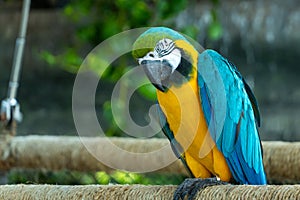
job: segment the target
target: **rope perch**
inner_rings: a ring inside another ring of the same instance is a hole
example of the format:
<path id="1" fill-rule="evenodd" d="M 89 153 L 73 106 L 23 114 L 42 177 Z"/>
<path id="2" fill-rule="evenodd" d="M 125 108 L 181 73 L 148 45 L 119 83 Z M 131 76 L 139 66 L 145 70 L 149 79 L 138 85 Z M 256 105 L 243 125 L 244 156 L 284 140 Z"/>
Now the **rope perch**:
<path id="1" fill-rule="evenodd" d="M 176 186 L 169 185 L 165 186 L 125 185 L 99 185 L 77 186 L 46 185 L 45 185 L 4 185 L 0 187 L 0 199 L 5 199 L 8 197 L 11 199 L 55 199 L 59 200 L 88 199 L 99 200 L 106 199 L 104 200 L 129 199 L 133 200 L 146 199 L 171 199 L 176 188 Z M 273 185 L 261 186 L 239 185 L 223 185 L 221 186 L 211 186 L 199 191 L 195 199 L 241 199 L 270 199 L 274 200 L 285 199 L 300 199 L 300 185 Z"/>
<path id="2" fill-rule="evenodd" d="M 87 144 L 98 152 L 104 155 L 113 163 L 122 161 L 124 165 L 135 165 L 137 164 L 146 166 L 155 163 L 163 163 L 173 155 L 171 148 L 169 154 L 161 155 L 157 157 L 146 159 L 143 163 L 135 162 L 129 162 L 126 164 L 126 160 L 122 160 L 124 155 L 116 155 L 109 147 L 106 139 L 99 137 L 87 137 L 83 138 L 66 136 L 20 136 L 13 137 L 8 140 L 0 140 L 0 170 L 8 170 L 15 167 L 22 168 L 58 170 L 67 169 L 81 171 L 104 171 L 109 172 L 113 170 L 93 157 L 82 143 Z M 279 183 L 294 183 L 300 181 L 300 142 L 263 142 L 264 154 L 264 163 L 268 181 Z M 126 138 L 110 138 L 110 141 L 120 148 L 129 152 L 137 152 L 141 153 L 150 152 L 169 145 L 168 139 L 148 139 Z M 163 168 L 157 170 L 157 172 L 167 172 L 187 174 L 179 159 L 173 163 Z"/>

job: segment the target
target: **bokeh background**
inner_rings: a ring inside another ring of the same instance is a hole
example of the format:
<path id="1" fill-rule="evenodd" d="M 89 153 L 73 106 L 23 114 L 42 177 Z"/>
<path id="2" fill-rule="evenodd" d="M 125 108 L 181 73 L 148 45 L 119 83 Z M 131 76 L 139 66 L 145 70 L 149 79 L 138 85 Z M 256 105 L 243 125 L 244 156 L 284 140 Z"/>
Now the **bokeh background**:
<path id="1" fill-rule="evenodd" d="M 134 28 L 149 26 L 167 26 L 190 36 L 196 40 L 205 48 L 211 48 L 217 50 L 235 64 L 252 87 L 260 106 L 262 120 L 262 124 L 259 130 L 262 140 L 269 140 L 298 141 L 300 137 L 299 125 L 300 121 L 300 64 L 299 60 L 300 52 L 300 3 L 296 0 L 281 1 L 277 0 L 255 1 L 244 0 L 240 1 L 234 0 L 223 1 L 213 0 L 181 0 L 177 1 L 165 0 L 129 1 L 123 0 L 109 1 L 101 0 L 97 1 L 61 0 L 36 1 L 32 0 L 27 35 L 27 39 L 20 82 L 18 97 L 24 117 L 23 122 L 18 125 L 18 135 L 40 134 L 45 135 L 77 135 L 72 116 L 72 90 L 77 71 L 83 59 L 94 47 L 107 38 L 122 31 Z M 5 98 L 11 69 L 14 47 L 19 28 L 22 1 L 12 0 L 0 1 L 0 98 Z M 97 92 L 96 101 L 99 120 L 109 136 L 125 136 L 115 125 L 111 114 L 109 100 L 113 86 L 120 76 L 136 64 L 130 55 L 126 55 L 115 63 L 111 70 L 107 71 L 100 91 Z M 140 124 L 147 123 L 147 114 L 149 106 L 155 102 L 151 93 L 151 88 L 144 88 L 132 97 L 130 110 L 134 119 Z"/>

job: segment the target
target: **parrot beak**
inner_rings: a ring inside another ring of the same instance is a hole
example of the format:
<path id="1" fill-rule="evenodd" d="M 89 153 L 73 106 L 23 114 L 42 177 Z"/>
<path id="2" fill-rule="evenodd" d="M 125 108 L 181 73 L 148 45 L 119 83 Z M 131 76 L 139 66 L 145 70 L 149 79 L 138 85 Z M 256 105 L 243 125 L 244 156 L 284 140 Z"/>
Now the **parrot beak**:
<path id="1" fill-rule="evenodd" d="M 154 60 L 150 59 L 152 60 L 139 60 L 140 65 L 142 66 L 147 76 L 153 85 L 159 90 L 163 92 L 166 92 L 168 88 L 169 84 L 169 78 L 172 73 L 172 68 L 168 62 L 164 62 L 160 60 Z"/>

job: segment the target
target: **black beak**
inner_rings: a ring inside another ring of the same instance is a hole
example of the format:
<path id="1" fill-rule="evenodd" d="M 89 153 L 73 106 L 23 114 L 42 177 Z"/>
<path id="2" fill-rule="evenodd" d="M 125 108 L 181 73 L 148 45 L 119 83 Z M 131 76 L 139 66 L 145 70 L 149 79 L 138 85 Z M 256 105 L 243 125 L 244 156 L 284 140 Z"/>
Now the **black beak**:
<path id="1" fill-rule="evenodd" d="M 146 74 L 149 79 L 154 86 L 159 90 L 163 92 L 167 91 L 168 88 L 170 83 L 169 82 L 169 78 L 172 72 L 172 68 L 169 63 L 165 61 L 155 60 L 143 60 L 141 63 Z"/>

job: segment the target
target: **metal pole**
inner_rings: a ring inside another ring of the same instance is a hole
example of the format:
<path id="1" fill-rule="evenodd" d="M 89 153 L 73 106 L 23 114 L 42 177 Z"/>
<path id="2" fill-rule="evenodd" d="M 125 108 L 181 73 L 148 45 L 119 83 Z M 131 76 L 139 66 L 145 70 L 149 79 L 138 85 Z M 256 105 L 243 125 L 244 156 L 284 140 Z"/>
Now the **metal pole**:
<path id="1" fill-rule="evenodd" d="M 18 86 L 19 86 L 19 77 L 23 55 L 24 48 L 25 44 L 25 39 L 28 21 L 30 6 L 30 0 L 24 0 L 23 2 L 22 15 L 19 34 L 17 39 L 16 41 L 15 48 L 14 57 L 11 75 L 9 85 L 8 94 L 8 98 L 12 99 L 16 98 Z"/>
<path id="2" fill-rule="evenodd" d="M 20 28 L 18 37 L 16 41 L 14 53 L 12 69 L 8 89 L 7 98 L 1 102 L 0 119 L 1 122 L 4 122 L 4 128 L 3 133 L 7 132 L 12 135 L 16 134 L 15 133 L 16 122 L 20 122 L 22 119 L 22 114 L 20 111 L 20 105 L 16 99 L 18 86 L 19 86 L 19 75 L 21 70 L 21 66 L 23 55 L 25 43 L 25 39 L 28 21 L 30 6 L 30 0 L 24 0 L 22 10 Z"/>

